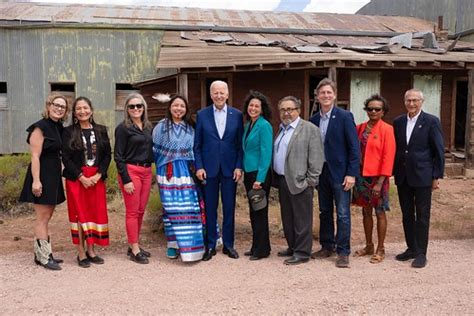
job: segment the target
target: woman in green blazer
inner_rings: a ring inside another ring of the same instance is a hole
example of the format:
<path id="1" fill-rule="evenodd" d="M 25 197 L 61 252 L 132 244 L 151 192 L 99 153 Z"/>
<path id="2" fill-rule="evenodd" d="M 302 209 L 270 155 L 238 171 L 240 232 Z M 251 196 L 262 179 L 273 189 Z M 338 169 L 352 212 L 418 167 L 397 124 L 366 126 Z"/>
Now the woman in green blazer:
<path id="1" fill-rule="evenodd" d="M 270 191 L 271 179 L 271 174 L 270 170 L 272 155 L 273 129 L 269 122 L 271 118 L 271 111 L 269 103 L 265 95 L 257 91 L 251 90 L 244 103 L 244 113 L 246 120 L 242 144 L 244 153 L 243 157 L 244 183 L 247 193 L 253 189 L 262 189 L 266 192 L 265 197 L 267 206 L 262 209 L 254 210 L 249 200 L 250 217 L 253 234 L 251 249 L 244 254 L 250 256 L 250 260 L 258 260 L 269 256 L 271 250 L 269 237 L 268 214 L 268 196 Z"/>

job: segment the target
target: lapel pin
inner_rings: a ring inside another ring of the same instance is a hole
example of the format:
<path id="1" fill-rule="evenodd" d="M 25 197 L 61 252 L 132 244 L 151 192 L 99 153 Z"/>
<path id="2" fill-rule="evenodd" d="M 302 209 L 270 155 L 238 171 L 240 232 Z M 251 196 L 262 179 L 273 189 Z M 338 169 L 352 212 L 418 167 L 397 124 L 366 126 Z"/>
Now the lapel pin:
<path id="1" fill-rule="evenodd" d="M 419 128 L 422 128 L 422 125 L 419 125 Z"/>
<path id="2" fill-rule="evenodd" d="M 337 117 L 334 115 L 331 117 L 334 119 Z"/>

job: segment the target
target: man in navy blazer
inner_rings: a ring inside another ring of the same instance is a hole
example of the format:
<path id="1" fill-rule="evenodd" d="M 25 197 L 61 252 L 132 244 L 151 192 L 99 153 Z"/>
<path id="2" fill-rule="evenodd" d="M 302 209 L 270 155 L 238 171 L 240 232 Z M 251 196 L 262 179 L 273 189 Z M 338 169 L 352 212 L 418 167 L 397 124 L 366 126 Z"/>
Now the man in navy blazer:
<path id="1" fill-rule="evenodd" d="M 320 176 L 318 194 L 320 213 L 320 242 L 322 249 L 312 254 L 312 258 L 328 258 L 335 252 L 337 253 L 336 266 L 342 268 L 349 267 L 350 242 L 351 230 L 351 215 L 350 211 L 351 197 L 351 190 L 355 183 L 355 178 L 359 172 L 360 166 L 360 146 L 352 113 L 337 107 L 335 103 L 337 89 L 335 83 L 326 77 L 316 87 L 315 94 L 320 104 L 320 111 L 309 120 L 319 127 L 324 146 L 325 162 Z M 337 232 L 334 236 L 334 222 L 333 218 L 334 206 L 336 206 L 337 224 Z"/>
<path id="2" fill-rule="evenodd" d="M 404 261 L 415 258 L 411 266 L 419 269 L 427 265 L 426 257 L 428 241 L 432 190 L 439 189 L 439 179 L 444 177 L 444 141 L 440 122 L 438 118 L 421 110 L 424 100 L 422 92 L 416 88 L 406 91 L 404 100 L 407 113 L 396 118 L 393 125 L 396 142 L 396 152 L 394 168 L 395 184 L 397 185 L 400 204 L 403 216 L 403 226 L 408 249 L 395 257 L 397 261 Z"/>
<path id="3" fill-rule="evenodd" d="M 220 81 L 214 81 L 210 87 L 211 98 L 214 103 L 206 108 L 199 111 L 197 115 L 195 134 L 194 150 L 196 170 L 196 175 L 199 180 L 206 182 L 203 189 L 206 212 L 207 245 L 205 254 L 203 256 L 204 261 L 210 260 L 216 253 L 217 227 L 217 213 L 219 194 L 221 192 L 223 215 L 223 224 L 222 228 L 223 238 L 223 253 L 234 259 L 238 259 L 238 254 L 234 247 L 234 220 L 236 191 L 237 183 L 242 175 L 242 164 L 243 152 L 242 147 L 243 125 L 242 112 L 226 104 L 229 94 L 227 83 Z"/>

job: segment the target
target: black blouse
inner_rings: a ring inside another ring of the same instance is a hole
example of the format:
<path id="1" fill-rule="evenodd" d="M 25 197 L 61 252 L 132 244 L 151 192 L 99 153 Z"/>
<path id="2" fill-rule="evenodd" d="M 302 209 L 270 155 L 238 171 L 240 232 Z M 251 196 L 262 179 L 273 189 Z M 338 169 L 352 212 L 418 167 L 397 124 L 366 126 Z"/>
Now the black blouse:
<path id="1" fill-rule="evenodd" d="M 152 149 L 153 145 L 151 130 L 147 128 L 141 129 L 134 125 L 129 128 L 128 129 L 122 121 L 115 129 L 115 136 L 114 159 L 116 163 L 117 169 L 121 177 L 123 184 L 131 182 L 126 166 L 127 163 L 136 164 L 136 163 L 143 164 L 151 164 L 153 161 L 153 153 Z"/>

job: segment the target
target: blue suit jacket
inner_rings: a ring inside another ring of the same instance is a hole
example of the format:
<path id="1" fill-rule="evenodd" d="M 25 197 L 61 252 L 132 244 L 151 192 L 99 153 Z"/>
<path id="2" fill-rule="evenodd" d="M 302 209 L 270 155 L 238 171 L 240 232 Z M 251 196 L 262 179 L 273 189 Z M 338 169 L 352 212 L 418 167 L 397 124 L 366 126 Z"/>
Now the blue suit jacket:
<path id="1" fill-rule="evenodd" d="M 194 144 L 195 165 L 197 170 L 204 168 L 208 177 L 216 177 L 221 168 L 224 177 L 232 177 L 233 173 L 236 168 L 242 169 L 242 161 L 243 153 L 242 146 L 243 124 L 242 113 L 236 109 L 227 105 L 227 115 L 225 132 L 222 139 L 219 137 L 214 117 L 214 110 L 213 106 L 209 106 L 199 111 L 197 115 Z"/>
<path id="2" fill-rule="evenodd" d="M 360 147 L 354 119 L 352 113 L 334 106 L 331 115 L 326 133 L 324 144 L 324 148 L 325 160 L 329 169 L 333 182 L 342 184 L 345 176 L 357 176 L 360 172 Z M 319 127 L 321 117 L 319 111 L 309 120 Z"/>
<path id="3" fill-rule="evenodd" d="M 443 178 L 444 170 L 444 142 L 440 122 L 438 118 L 422 111 L 419 116 L 410 138 L 410 142 L 407 145 L 406 138 L 407 115 L 405 114 L 398 117 L 394 120 L 393 124 L 396 141 L 396 151 L 394 169 L 395 183 L 400 186 L 406 178 L 408 185 L 415 187 L 427 187 L 432 185 L 433 179 Z"/>

